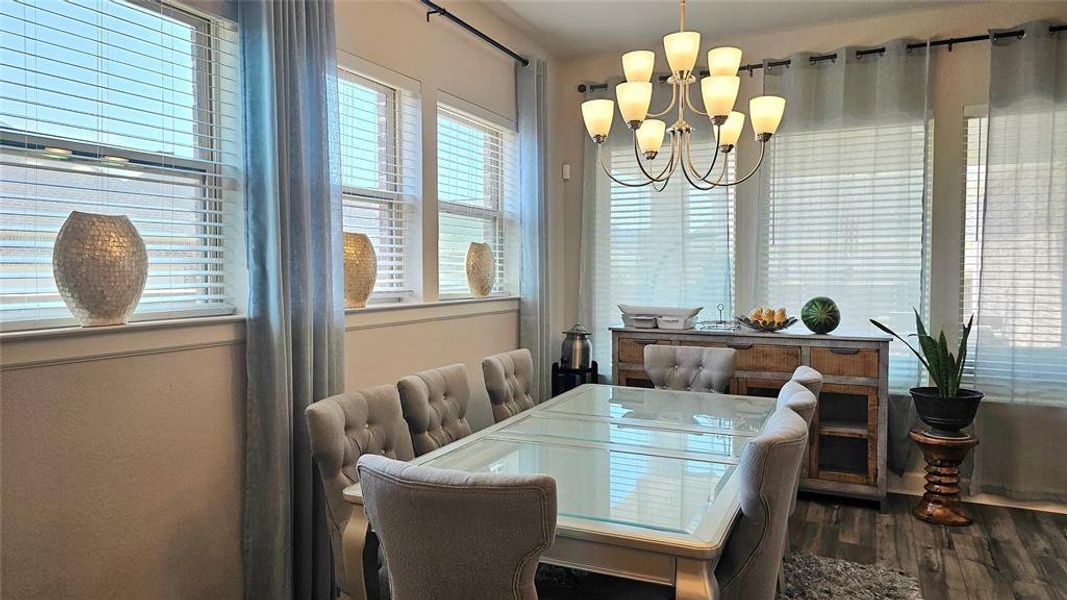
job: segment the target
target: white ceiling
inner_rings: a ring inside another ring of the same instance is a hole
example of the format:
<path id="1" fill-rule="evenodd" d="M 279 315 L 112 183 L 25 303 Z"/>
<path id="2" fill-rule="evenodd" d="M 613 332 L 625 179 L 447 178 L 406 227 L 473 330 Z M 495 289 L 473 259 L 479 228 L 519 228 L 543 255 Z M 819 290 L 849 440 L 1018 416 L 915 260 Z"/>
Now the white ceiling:
<path id="1" fill-rule="evenodd" d="M 678 30 L 678 0 L 482 0 L 482 4 L 495 14 L 540 42 L 560 57 L 567 58 L 622 51 L 655 44 L 666 34 Z M 774 31 L 838 21 L 844 21 L 953 4 L 959 1 L 853 0 L 688 0 L 687 5 L 687 29 L 699 30 L 706 41 L 728 34 Z"/>

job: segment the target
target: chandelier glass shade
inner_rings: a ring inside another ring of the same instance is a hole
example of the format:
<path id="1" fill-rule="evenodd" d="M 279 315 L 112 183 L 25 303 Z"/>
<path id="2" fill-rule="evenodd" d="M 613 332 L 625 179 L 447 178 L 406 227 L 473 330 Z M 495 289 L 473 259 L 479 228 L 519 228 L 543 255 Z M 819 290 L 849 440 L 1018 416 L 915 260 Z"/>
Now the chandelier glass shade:
<path id="1" fill-rule="evenodd" d="M 703 190 L 737 185 L 752 177 L 762 165 L 767 143 L 776 132 L 784 113 L 786 99 L 776 96 L 758 96 L 749 101 L 749 122 L 760 148 L 759 160 L 750 172 L 733 181 L 723 181 L 726 171 L 727 156 L 737 145 L 745 125 L 746 114 L 733 110 L 741 83 L 737 73 L 741 64 L 742 50 L 731 47 L 716 47 L 707 52 L 708 74 L 699 80 L 703 112 L 694 105 L 690 88 L 697 80 L 695 68 L 700 51 L 700 33 L 685 30 L 685 0 L 680 0 L 680 31 L 664 36 L 663 47 L 672 74 L 666 80 L 672 89 L 671 103 L 662 111 L 650 112 L 653 89 L 652 77 L 656 56 L 652 50 L 636 50 L 621 55 L 626 82 L 616 85 L 615 99 L 593 99 L 582 103 L 582 114 L 587 131 L 597 147 L 598 158 L 607 175 L 618 184 L 628 187 L 652 186 L 658 190 L 663 190 L 675 172 L 680 169 L 691 186 Z M 632 133 L 635 158 L 643 177 L 637 181 L 624 181 L 615 177 L 604 161 L 602 148 L 610 133 L 616 102 L 622 119 Z M 691 142 L 693 128 L 686 119 L 688 111 L 709 119 L 716 142 L 711 164 L 705 169 L 698 169 L 692 162 Z M 669 147 L 669 155 L 661 169 L 654 168 L 650 171 L 645 162 L 652 163 L 662 153 L 665 142 Z M 658 118 L 674 112 L 677 119 L 670 125 Z M 716 169 L 721 156 L 722 166 Z"/>

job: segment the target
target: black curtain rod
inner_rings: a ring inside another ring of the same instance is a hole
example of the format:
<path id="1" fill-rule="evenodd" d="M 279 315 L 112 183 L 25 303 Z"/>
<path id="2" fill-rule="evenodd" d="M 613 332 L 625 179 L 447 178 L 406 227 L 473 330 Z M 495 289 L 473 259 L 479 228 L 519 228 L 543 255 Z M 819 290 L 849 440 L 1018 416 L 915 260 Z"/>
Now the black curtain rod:
<path id="1" fill-rule="evenodd" d="M 950 52 L 954 45 L 1014 37 L 1022 38 L 1025 33 L 1023 29 L 992 34 L 978 35 L 930 41 L 928 45 L 925 41 L 906 45 L 907 50 L 918 49 L 928 47 L 948 46 Z M 739 71 L 747 71 L 751 77 L 754 70 L 769 67 L 789 66 L 792 60 L 786 59 L 778 61 L 769 61 L 765 63 L 752 63 L 740 66 Z M 608 84 L 581 84 L 577 87 L 579 92 L 592 91 L 607 89 Z M 857 50 L 857 57 L 875 54 L 882 54 L 886 51 L 885 47 Z M 814 63 L 829 60 L 837 60 L 837 53 L 813 56 L 809 60 Z M 1067 25 L 1049 26 L 1050 33 L 1056 33 L 1067 30 Z M 702 78 L 710 73 L 706 70 L 701 70 L 699 74 Z M 658 78 L 661 83 L 666 81 L 670 77 L 665 75 Z"/>
<path id="2" fill-rule="evenodd" d="M 425 16 L 428 23 L 432 15 L 439 15 L 445 17 L 467 31 L 481 39 L 512 58 L 524 66 L 529 66 L 529 60 L 508 48 L 473 26 L 434 2 L 430 0 L 421 0 L 419 1 L 430 9 Z"/>

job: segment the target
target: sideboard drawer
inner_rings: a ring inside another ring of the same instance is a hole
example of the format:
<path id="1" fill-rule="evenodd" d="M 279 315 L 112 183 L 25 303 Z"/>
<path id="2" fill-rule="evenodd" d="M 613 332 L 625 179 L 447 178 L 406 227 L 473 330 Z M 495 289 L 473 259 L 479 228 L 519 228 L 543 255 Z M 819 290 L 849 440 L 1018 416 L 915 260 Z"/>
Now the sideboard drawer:
<path id="1" fill-rule="evenodd" d="M 618 358 L 620 363 L 635 364 L 644 364 L 644 346 L 651 344 L 671 344 L 670 340 L 657 339 L 653 338 L 624 337 L 618 340 Z"/>
<path id="2" fill-rule="evenodd" d="M 678 343 L 684 345 L 706 347 L 728 347 L 734 349 L 737 353 L 737 370 L 742 371 L 777 372 L 792 373 L 801 363 L 801 346 L 751 343 L 745 342 L 711 342 L 683 340 Z"/>
<path id="3" fill-rule="evenodd" d="M 850 348 L 828 347 L 818 347 L 810 349 L 810 366 L 824 375 L 861 377 L 875 379 L 879 377 L 879 350 L 874 348 Z"/>
<path id="4" fill-rule="evenodd" d="M 743 371 L 778 372 L 791 373 L 801 364 L 801 348 L 797 346 L 758 344 L 732 343 L 727 345 L 737 351 L 737 369 Z"/>

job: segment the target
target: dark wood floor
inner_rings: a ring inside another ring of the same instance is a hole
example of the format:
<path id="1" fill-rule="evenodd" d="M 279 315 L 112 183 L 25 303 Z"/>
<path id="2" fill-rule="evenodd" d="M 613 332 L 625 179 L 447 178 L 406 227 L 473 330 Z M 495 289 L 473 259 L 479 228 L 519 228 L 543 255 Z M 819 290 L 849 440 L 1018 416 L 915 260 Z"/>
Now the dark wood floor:
<path id="1" fill-rule="evenodd" d="M 846 504 L 815 497 L 803 497 L 790 524 L 790 549 L 907 571 L 919 580 L 925 600 L 956 599 L 1040 599 L 1067 600 L 1067 515 L 979 505 L 967 505 L 976 521 L 971 527 L 949 528 L 927 524 L 912 517 L 909 512 L 918 498 L 891 494 L 887 513 L 881 513 L 872 505 L 860 503 Z"/>

